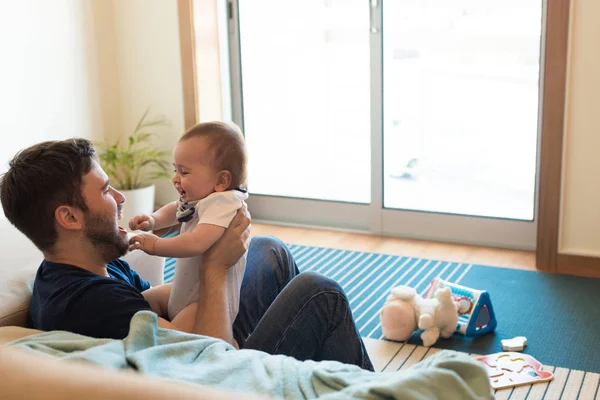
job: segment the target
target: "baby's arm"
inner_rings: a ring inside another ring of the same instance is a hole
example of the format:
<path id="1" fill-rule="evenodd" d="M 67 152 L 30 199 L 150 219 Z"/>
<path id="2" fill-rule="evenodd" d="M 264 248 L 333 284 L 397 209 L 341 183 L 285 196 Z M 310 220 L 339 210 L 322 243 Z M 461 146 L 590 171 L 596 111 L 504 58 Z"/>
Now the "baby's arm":
<path id="1" fill-rule="evenodd" d="M 160 229 L 173 226 L 177 223 L 176 215 L 178 203 L 174 201 L 162 207 L 158 210 L 149 215 L 141 214 L 136 216 L 129 221 L 129 225 L 130 229 L 147 231 Z"/>
<path id="2" fill-rule="evenodd" d="M 248 195 L 241 195 L 236 192 L 214 193 L 203 199 L 203 210 L 197 226 L 191 231 L 172 238 L 161 238 L 149 233 L 139 233 L 130 238 L 130 249 L 141 249 L 148 254 L 169 257 L 183 258 L 203 255 L 223 234 L 225 228 L 230 222 L 240 207 L 245 207 L 243 200 Z M 168 207 L 166 206 L 156 212 L 161 219 L 164 211 Z M 176 213 L 176 207 L 173 212 Z"/>
<path id="3" fill-rule="evenodd" d="M 225 228 L 210 224 L 198 224 L 194 230 L 190 232 L 186 232 L 172 238 L 159 238 L 158 236 L 148 233 L 140 233 L 130 238 L 131 249 L 140 249 L 148 254 L 166 257 L 172 257 L 179 258 L 192 257 L 201 255 L 205 252 L 223 235 Z"/>

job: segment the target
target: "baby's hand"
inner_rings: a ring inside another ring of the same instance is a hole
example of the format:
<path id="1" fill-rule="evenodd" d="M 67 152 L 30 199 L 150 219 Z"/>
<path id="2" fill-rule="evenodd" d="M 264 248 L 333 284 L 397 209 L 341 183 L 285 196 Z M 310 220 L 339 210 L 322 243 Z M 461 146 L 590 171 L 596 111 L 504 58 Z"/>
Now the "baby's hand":
<path id="1" fill-rule="evenodd" d="M 153 217 L 148 215 L 143 214 L 139 214 L 132 218 L 129 222 L 129 228 L 133 231 L 137 230 L 148 231 L 155 229 L 155 221 Z"/>
<path id="2" fill-rule="evenodd" d="M 159 239 L 159 237 L 151 233 L 142 232 L 134 235 L 130 237 L 129 242 L 129 251 L 139 249 L 150 255 L 154 255 L 155 244 Z"/>

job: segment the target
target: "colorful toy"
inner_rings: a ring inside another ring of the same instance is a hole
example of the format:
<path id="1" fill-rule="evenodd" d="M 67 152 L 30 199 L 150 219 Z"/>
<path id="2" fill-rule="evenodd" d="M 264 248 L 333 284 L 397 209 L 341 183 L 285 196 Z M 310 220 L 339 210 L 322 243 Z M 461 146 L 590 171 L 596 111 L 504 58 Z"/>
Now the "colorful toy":
<path id="1" fill-rule="evenodd" d="M 404 285 L 392 289 L 390 294 L 380 313 L 380 317 L 383 334 L 387 339 L 406 342 L 417 328 L 422 329 L 421 337 L 424 346 L 431 346 L 441 337 L 448 338 L 455 332 L 458 321 L 457 307 L 452 298 L 452 294 L 450 288 L 442 288 L 436 291 L 435 297 L 425 299 L 415 292 L 414 288 Z"/>
<path id="2" fill-rule="evenodd" d="M 497 323 L 489 294 L 487 291 L 474 289 L 445 281 L 436 276 L 432 281 L 424 297 L 427 299 L 432 298 L 438 289 L 447 288 L 451 290 L 454 300 L 457 304 L 458 312 L 458 323 L 456 331 L 466 336 L 478 336 L 492 331 L 496 328 Z"/>
<path id="3" fill-rule="evenodd" d="M 549 381 L 553 379 L 553 373 L 541 370 L 543 367 L 541 363 L 531 356 L 519 353 L 509 352 L 502 352 L 476 358 L 484 367 L 490 379 L 492 388 L 496 390 L 506 388 L 523 385 Z"/>
<path id="4" fill-rule="evenodd" d="M 527 344 L 527 338 L 523 336 L 521 336 L 510 339 L 501 340 L 502 348 L 504 351 L 508 351 L 512 352 L 517 351 L 522 351 Z"/>

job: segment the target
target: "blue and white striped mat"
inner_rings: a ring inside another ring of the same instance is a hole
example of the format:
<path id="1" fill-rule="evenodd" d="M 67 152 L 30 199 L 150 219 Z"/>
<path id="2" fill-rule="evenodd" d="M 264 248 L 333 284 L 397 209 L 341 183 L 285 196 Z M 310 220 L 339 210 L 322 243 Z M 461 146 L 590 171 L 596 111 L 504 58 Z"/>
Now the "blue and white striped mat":
<path id="1" fill-rule="evenodd" d="M 379 339 L 383 338 L 379 317 L 379 312 L 390 292 L 390 289 L 399 285 L 410 285 L 423 295 L 432 279 L 437 276 L 452 282 L 458 283 L 470 272 L 471 264 L 456 263 L 390 255 L 304 246 L 290 245 L 291 250 L 301 272 L 308 271 L 318 272 L 335 280 L 342 286 L 350 301 L 351 308 L 361 336 L 371 338 Z"/>
<path id="2" fill-rule="evenodd" d="M 471 268 L 470 264 L 448 262 L 344 250 L 295 245 L 288 245 L 294 257 L 301 272 L 310 271 L 318 272 L 335 280 L 342 286 L 350 300 L 352 312 L 363 337 L 382 339 L 381 326 L 379 322 L 379 311 L 385 302 L 391 288 L 400 285 L 410 285 L 423 294 L 433 278 L 439 276 L 443 279 L 453 282 L 458 283 L 466 276 Z M 174 275 L 175 259 L 167 259 L 165 269 L 165 282 L 170 282 Z"/>

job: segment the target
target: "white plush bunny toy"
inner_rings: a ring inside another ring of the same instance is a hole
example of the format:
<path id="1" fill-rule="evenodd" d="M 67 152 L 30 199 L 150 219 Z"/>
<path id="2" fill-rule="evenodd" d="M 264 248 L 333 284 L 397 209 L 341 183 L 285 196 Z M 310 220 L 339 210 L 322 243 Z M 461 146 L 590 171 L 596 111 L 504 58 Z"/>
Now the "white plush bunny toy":
<path id="1" fill-rule="evenodd" d="M 398 341 L 407 341 L 417 328 L 423 330 L 421 337 L 424 346 L 429 347 L 436 343 L 439 337 L 448 338 L 456 331 L 458 320 L 457 306 L 453 299 L 450 288 L 438 289 L 432 299 L 425 299 L 409 286 L 400 286 L 393 289 L 380 313 L 380 317 L 384 336 L 388 339 Z"/>

